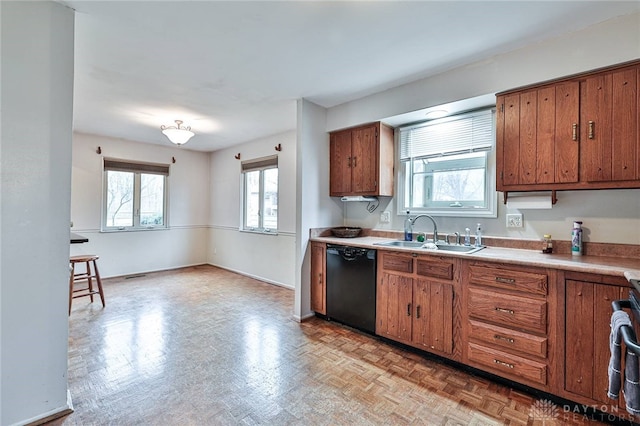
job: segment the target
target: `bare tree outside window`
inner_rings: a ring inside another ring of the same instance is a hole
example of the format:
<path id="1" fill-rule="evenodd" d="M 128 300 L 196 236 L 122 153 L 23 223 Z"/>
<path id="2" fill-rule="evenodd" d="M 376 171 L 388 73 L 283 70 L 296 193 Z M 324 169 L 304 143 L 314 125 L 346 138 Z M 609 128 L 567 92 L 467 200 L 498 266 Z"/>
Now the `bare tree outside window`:
<path id="1" fill-rule="evenodd" d="M 114 227 L 124 227 L 133 225 L 133 202 L 134 180 L 134 173 L 117 171 L 107 171 L 107 226 Z"/>

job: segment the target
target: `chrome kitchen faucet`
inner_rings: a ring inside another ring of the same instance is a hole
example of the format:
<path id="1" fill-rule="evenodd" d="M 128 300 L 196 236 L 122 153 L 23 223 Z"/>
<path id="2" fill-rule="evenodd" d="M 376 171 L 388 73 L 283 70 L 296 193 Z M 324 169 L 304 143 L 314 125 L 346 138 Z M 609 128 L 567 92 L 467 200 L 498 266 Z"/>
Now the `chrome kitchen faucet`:
<path id="1" fill-rule="evenodd" d="M 437 226 L 436 222 L 433 217 L 427 214 L 420 214 L 411 220 L 412 225 L 415 225 L 416 220 L 421 217 L 425 217 L 429 219 L 430 219 L 433 224 L 433 243 L 437 243 L 438 239 Z"/>

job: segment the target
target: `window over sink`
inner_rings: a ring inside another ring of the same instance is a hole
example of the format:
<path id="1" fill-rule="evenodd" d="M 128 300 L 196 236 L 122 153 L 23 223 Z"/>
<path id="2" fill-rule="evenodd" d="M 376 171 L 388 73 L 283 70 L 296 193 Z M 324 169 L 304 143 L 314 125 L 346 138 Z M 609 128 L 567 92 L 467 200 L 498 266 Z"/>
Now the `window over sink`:
<path id="1" fill-rule="evenodd" d="M 400 127 L 397 137 L 399 149 L 398 212 L 425 213 L 442 216 L 496 217 L 497 211 L 494 172 L 495 174 L 495 154 L 493 154 L 495 142 L 495 108 L 489 108 Z"/>

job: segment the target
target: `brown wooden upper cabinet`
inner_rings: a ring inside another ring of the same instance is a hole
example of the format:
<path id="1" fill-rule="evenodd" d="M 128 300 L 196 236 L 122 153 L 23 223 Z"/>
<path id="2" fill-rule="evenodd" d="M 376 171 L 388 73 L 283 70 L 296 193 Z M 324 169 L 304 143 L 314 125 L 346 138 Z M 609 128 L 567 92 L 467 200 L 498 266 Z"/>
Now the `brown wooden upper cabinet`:
<path id="1" fill-rule="evenodd" d="M 352 195 L 375 196 L 393 196 L 393 166 L 394 162 L 393 137 L 393 129 L 379 122 L 374 123 L 330 133 L 330 196 L 345 196 Z"/>
<path id="2" fill-rule="evenodd" d="M 496 133 L 497 189 L 503 191 L 622 188 L 640 188 L 640 126 L 638 117 L 640 98 L 640 61 L 625 64 L 497 94 L 496 100 L 498 109 Z"/>

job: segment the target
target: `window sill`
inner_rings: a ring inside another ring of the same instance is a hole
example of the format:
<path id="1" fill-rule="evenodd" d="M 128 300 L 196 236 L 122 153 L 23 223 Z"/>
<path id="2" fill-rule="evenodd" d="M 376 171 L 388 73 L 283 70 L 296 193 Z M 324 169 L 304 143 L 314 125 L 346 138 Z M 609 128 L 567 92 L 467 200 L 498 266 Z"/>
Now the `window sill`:
<path id="1" fill-rule="evenodd" d="M 116 228 L 109 228 L 100 230 L 101 233 L 109 233 L 132 232 L 139 232 L 154 231 L 167 230 L 171 229 L 167 226 L 145 227 L 134 228 L 130 227 Z"/>
<path id="2" fill-rule="evenodd" d="M 254 234 L 278 236 L 278 232 L 277 230 L 269 231 L 261 230 L 243 229 L 239 229 L 240 233 L 241 232 Z"/>

